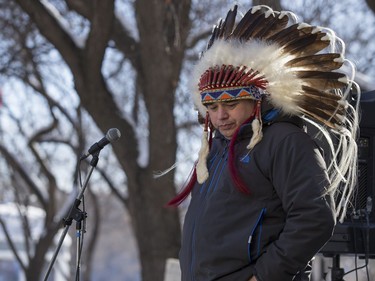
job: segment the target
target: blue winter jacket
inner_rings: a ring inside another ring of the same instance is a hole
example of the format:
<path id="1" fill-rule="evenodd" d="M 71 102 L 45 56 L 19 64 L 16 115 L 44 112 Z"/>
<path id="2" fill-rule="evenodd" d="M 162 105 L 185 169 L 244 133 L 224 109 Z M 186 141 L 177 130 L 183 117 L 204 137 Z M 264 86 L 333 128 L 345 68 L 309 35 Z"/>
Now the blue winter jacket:
<path id="1" fill-rule="evenodd" d="M 263 128 L 263 138 L 249 154 L 247 148 L 252 131 L 249 124 L 241 128 L 235 148 L 236 165 L 240 176 L 250 190 L 248 195 L 237 190 L 231 179 L 227 163 L 229 141 L 219 134 L 215 135 L 208 159 L 209 179 L 202 185 L 197 183 L 193 189 L 191 201 L 184 222 L 182 244 L 180 259 L 182 274 L 182 281 L 248 281 L 254 274 L 258 281 L 274 281 L 305 280 L 302 274 L 310 260 L 329 239 L 332 234 L 335 223 L 333 199 L 325 194 L 330 182 L 325 170 L 325 162 L 318 147 L 308 134 L 299 126 L 291 122 L 278 122 Z"/>

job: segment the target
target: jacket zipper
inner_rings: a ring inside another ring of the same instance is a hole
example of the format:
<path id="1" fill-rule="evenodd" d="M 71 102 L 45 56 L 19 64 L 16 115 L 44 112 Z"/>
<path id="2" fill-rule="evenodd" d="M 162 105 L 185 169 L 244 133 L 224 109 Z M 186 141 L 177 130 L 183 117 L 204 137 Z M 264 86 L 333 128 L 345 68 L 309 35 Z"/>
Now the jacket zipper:
<path id="1" fill-rule="evenodd" d="M 226 165 L 227 156 L 228 148 L 228 142 L 221 155 L 220 160 L 215 169 L 215 174 L 211 181 L 206 194 L 208 194 L 210 191 L 213 186 L 215 191 L 222 174 L 223 170 Z M 218 175 L 216 178 L 217 171 L 219 171 Z"/>
<path id="2" fill-rule="evenodd" d="M 260 229 L 258 237 L 258 244 L 257 242 L 258 248 L 257 255 L 259 255 L 260 240 L 262 232 L 262 223 L 264 215 L 266 211 L 266 208 L 262 208 L 262 209 L 254 226 L 249 236 L 248 241 L 248 254 L 249 262 L 253 261 L 252 260 L 251 255 L 251 249 L 253 237 L 255 232 L 258 227 L 260 227 Z"/>

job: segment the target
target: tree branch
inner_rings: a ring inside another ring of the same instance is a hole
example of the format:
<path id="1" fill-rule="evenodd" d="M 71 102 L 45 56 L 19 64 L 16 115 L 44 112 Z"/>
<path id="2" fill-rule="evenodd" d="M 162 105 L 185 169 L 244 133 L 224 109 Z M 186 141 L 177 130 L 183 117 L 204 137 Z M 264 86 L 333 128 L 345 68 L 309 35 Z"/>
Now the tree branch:
<path id="1" fill-rule="evenodd" d="M 5 223 L 2 218 L 1 216 L 0 219 L 0 225 L 2 226 L 5 237 L 10 248 L 19 264 L 24 272 L 26 271 L 26 266 L 23 262 L 21 258 L 18 253 L 17 249 L 13 241 Z"/>
<path id="2" fill-rule="evenodd" d="M 130 62 L 134 68 L 138 71 L 142 70 L 141 69 L 139 54 L 139 44 L 131 35 L 127 27 L 123 25 L 123 24 L 116 15 L 113 18 L 113 26 L 112 30 L 111 39 L 115 42 L 116 46 L 124 55 Z M 66 0 L 68 7 L 81 15 L 91 21 L 93 14 L 93 9 L 90 1 L 78 0 Z"/>
<path id="3" fill-rule="evenodd" d="M 113 25 L 114 13 L 114 0 L 108 0 L 104 1 L 100 0 L 93 0 L 92 5 L 91 28 L 87 40 L 86 46 L 83 54 L 85 58 L 84 63 L 85 67 L 91 69 L 91 73 L 101 74 L 101 68 L 105 51 L 106 49 L 109 38 L 110 38 Z"/>
<path id="4" fill-rule="evenodd" d="M 63 27 L 60 23 L 47 9 L 40 1 L 20 0 L 14 0 L 30 17 L 36 25 L 40 31 L 47 39 L 52 44 L 56 47 L 61 54 L 64 59 L 71 67 L 76 72 L 81 69 L 80 64 L 79 56 L 80 50 L 76 43 L 71 36 Z"/>
<path id="5" fill-rule="evenodd" d="M 374 14 L 375 12 L 375 0 L 366 0 L 366 2 L 368 6 L 373 12 Z"/>
<path id="6" fill-rule="evenodd" d="M 27 185 L 30 189 L 31 193 L 36 195 L 39 201 L 43 208 L 43 209 L 47 209 L 47 203 L 39 188 L 33 181 L 29 176 L 29 174 L 24 168 L 8 150 L 0 142 L 0 152 L 4 157 L 9 165 L 10 166 L 17 172 Z"/>

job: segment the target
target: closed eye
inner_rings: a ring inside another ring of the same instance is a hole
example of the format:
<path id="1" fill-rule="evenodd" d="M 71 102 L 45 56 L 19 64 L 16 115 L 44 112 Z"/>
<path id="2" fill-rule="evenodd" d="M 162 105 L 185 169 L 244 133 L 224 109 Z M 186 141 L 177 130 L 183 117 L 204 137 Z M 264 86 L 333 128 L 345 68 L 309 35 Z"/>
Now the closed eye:
<path id="1" fill-rule="evenodd" d="M 211 111 L 216 111 L 218 109 L 219 105 L 229 110 L 234 109 L 239 103 L 239 101 L 235 100 L 233 101 L 224 102 L 208 104 L 207 107 L 208 110 Z"/>
<path id="2" fill-rule="evenodd" d="M 227 102 L 223 103 L 223 106 L 228 107 L 226 108 L 232 109 L 236 107 L 239 103 L 238 101 L 229 101 L 231 102 Z"/>
<path id="3" fill-rule="evenodd" d="M 219 106 L 215 103 L 207 105 L 207 109 L 211 111 L 215 111 L 218 107 Z"/>

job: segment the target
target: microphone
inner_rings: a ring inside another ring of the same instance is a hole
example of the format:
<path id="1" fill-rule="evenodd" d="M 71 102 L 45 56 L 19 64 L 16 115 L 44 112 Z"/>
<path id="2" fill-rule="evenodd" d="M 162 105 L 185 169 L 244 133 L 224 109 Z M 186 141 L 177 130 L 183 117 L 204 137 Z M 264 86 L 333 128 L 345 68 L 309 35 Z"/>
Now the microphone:
<path id="1" fill-rule="evenodd" d="M 117 140 L 121 137 L 121 135 L 120 131 L 116 128 L 113 128 L 109 129 L 105 136 L 100 140 L 92 145 L 86 153 L 81 156 L 80 160 L 82 160 L 95 153 L 99 151 L 105 147 L 103 146 L 105 146 L 110 143 Z"/>

